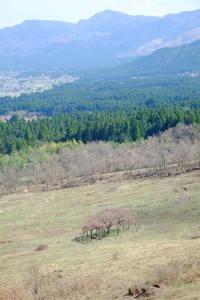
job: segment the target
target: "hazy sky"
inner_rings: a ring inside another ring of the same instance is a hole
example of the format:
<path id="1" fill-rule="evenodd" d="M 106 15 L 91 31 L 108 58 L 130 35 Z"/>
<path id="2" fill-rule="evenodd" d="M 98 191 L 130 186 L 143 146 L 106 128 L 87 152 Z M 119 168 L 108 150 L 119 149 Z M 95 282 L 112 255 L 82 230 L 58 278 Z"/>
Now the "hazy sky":
<path id="1" fill-rule="evenodd" d="M 59 20 L 69 22 L 77 22 L 81 19 L 86 19 L 101 11 L 108 9 L 123 12 L 132 15 L 136 15 L 140 14 L 145 15 L 156 15 L 161 16 L 170 13 L 175 13 L 190 10 L 200 9 L 200 0 L 0 0 L 0 28 L 16 25 L 26 20 L 34 19 L 45 20 Z"/>

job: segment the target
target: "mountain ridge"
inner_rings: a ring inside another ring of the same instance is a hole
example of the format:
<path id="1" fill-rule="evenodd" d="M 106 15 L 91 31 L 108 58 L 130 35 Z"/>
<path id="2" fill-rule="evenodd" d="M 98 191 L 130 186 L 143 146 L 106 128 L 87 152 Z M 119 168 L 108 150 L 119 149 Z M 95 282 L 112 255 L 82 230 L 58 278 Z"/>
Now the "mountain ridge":
<path id="1" fill-rule="evenodd" d="M 110 69 L 103 72 L 109 77 L 127 77 L 134 76 L 138 77 L 142 76 L 169 75 L 179 75 L 184 74 L 194 76 L 200 74 L 200 38 L 194 42 L 175 47 L 168 47 L 157 50 L 151 54 L 146 56 L 140 57 L 133 61 Z M 103 77 L 102 73 L 99 73 L 99 76 Z"/>
<path id="2" fill-rule="evenodd" d="M 81 20 L 77 23 L 69 23 L 61 21 L 35 20 L 27 20 L 18 25 L 11 27 L 7 27 L 0 30 L 0 66 L 5 69 L 12 68 L 79 68 L 102 67 L 116 65 L 131 60 L 136 57 L 149 54 L 160 48 L 177 46 L 200 39 L 200 10 L 198 10 L 176 14 L 169 14 L 163 17 L 147 16 L 133 16 L 114 11 L 107 10 L 97 14 L 90 18 L 85 20 Z"/>

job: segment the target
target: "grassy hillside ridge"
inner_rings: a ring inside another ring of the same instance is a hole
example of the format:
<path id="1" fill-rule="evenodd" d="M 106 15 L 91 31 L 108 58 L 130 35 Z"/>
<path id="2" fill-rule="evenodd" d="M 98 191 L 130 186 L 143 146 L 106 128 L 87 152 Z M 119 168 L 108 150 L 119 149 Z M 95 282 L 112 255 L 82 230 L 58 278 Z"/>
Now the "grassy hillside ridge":
<path id="1" fill-rule="evenodd" d="M 5 292 L 11 282 L 13 288 L 16 281 L 25 283 L 29 277 L 33 278 L 30 267 L 35 266 L 39 267 L 43 279 L 40 291 L 40 297 L 43 293 L 49 299 L 66 299 L 124 299 L 123 295 L 127 292 L 128 287 L 135 283 L 148 281 L 159 282 L 164 288 L 158 294 L 156 299 L 192 299 L 199 294 L 200 288 L 199 277 L 199 246 L 198 239 L 190 239 L 199 234 L 199 214 L 200 208 L 198 199 L 200 194 L 199 184 L 200 172 L 197 171 L 173 177 L 134 180 L 112 183 L 102 183 L 86 186 L 42 193 L 15 194 L 1 197 L 0 250 L 0 264 L 2 272 L 1 281 L 2 285 L 1 290 Z M 98 242 L 83 244 L 73 242 L 74 237 L 81 232 L 80 228 L 86 220 L 96 212 L 107 207 L 118 207 L 129 208 L 137 223 L 141 224 L 141 229 L 136 233 L 134 229 L 124 233 L 117 238 L 112 237 Z M 18 299 L 35 299 L 31 293 L 30 285 L 25 287 L 20 283 L 16 289 L 22 288 L 25 296 Z M 39 252 L 34 250 L 41 244 L 47 245 L 47 249 Z M 175 271 L 176 277 L 172 276 Z"/>

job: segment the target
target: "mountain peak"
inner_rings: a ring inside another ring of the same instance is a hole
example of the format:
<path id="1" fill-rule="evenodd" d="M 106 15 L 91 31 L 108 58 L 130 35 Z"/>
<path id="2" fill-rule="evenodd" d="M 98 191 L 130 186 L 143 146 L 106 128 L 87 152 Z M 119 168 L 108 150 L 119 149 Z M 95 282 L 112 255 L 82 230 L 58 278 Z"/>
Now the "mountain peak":
<path id="1" fill-rule="evenodd" d="M 149 54 L 160 48 L 178 46 L 196 40 L 200 38 L 200 10 L 178 14 L 172 14 L 164 17 L 144 16 L 139 15 L 133 16 L 116 11 L 106 10 L 95 15 L 89 19 L 80 21 L 76 24 L 59 21 L 39 20 L 27 20 L 16 26 L 0 30 L 0 64 L 6 66 L 13 66 L 18 64 L 20 57 L 23 57 L 23 61 L 20 62 L 20 66 L 24 66 L 24 56 L 27 60 L 26 68 L 33 61 L 32 65 L 41 65 L 66 68 L 70 65 L 81 67 L 86 67 L 109 66 L 121 63 L 131 59 L 142 55 Z"/>

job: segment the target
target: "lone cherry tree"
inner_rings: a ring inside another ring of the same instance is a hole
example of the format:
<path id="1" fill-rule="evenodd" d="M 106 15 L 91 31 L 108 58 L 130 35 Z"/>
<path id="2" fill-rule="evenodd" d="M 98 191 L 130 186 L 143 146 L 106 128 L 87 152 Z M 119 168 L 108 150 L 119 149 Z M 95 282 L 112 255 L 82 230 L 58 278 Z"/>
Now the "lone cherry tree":
<path id="1" fill-rule="evenodd" d="M 87 237 L 90 232 L 90 238 L 95 238 L 99 236 L 98 235 L 104 236 L 109 234 L 110 232 L 111 227 L 115 226 L 117 230 L 117 235 L 122 225 L 124 229 L 125 224 L 127 225 L 129 230 L 129 225 L 133 218 L 129 213 L 127 209 L 119 208 L 107 208 L 105 209 L 100 211 L 95 214 L 93 218 L 89 220 L 83 225 L 82 229 L 83 233 L 87 233 Z M 96 230 L 96 237 L 93 234 L 94 230 Z"/>
<path id="2" fill-rule="evenodd" d="M 105 231 L 106 228 L 104 224 L 100 221 L 96 219 L 92 219 L 88 221 L 87 221 L 82 228 L 83 233 L 87 233 L 87 237 L 89 232 L 90 232 L 90 238 L 92 239 L 96 238 L 93 235 L 93 231 L 96 230 L 96 234 L 97 236 L 100 231 L 102 232 Z"/>

